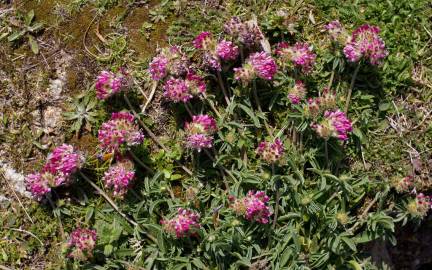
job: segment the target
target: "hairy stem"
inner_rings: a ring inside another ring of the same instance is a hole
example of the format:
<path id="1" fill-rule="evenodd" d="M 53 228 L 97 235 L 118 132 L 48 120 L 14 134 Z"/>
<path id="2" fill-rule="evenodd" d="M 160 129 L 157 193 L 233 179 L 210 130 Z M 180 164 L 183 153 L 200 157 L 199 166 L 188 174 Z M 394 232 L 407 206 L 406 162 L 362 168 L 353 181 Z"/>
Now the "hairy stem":
<path id="1" fill-rule="evenodd" d="M 219 84 L 220 87 L 223 93 L 225 101 L 226 101 L 227 105 L 231 104 L 230 103 L 229 97 L 224 84 L 220 71 L 217 71 L 217 77 Z"/>
<path id="2" fill-rule="evenodd" d="M 218 118 L 222 118 L 221 114 L 219 112 L 211 101 L 211 99 L 210 101 L 205 93 L 202 93 L 203 97 L 207 102 L 211 108 L 213 112 L 217 115 Z"/>
<path id="3" fill-rule="evenodd" d="M 254 97 L 258 110 L 262 115 L 263 113 L 257 92 L 256 81 L 257 80 L 253 80 L 253 93 Z M 264 124 L 267 131 L 269 135 L 273 138 L 273 132 L 267 122 L 265 118 L 264 120 Z"/>
<path id="4" fill-rule="evenodd" d="M 325 140 L 324 144 L 325 152 L 326 168 L 329 168 L 329 161 L 328 146 L 328 140 Z"/>
<path id="5" fill-rule="evenodd" d="M 117 212 L 128 222 L 133 226 L 140 226 L 137 222 L 130 218 L 124 213 L 120 210 L 120 209 L 110 197 L 100 188 L 93 182 L 81 171 L 79 171 L 80 174 L 82 178 L 96 190 L 110 205 L 113 209 Z M 157 243 L 157 239 L 153 236 L 145 232 L 143 233 L 151 240 L 156 243 Z"/>
<path id="6" fill-rule="evenodd" d="M 275 183 L 276 193 L 275 210 L 274 217 L 273 221 L 272 228 L 275 229 L 277 222 L 278 215 L 279 209 L 280 191 L 278 184 L 279 183 Z M 272 176 L 276 175 L 275 174 L 275 166 L 276 165 L 272 164 Z"/>
<path id="7" fill-rule="evenodd" d="M 347 113 L 348 111 L 351 98 L 352 92 L 359 70 L 361 66 L 361 64 L 359 63 L 356 68 L 353 74 L 352 79 L 350 84 L 350 88 L 348 90 L 344 112 Z"/>
<path id="8" fill-rule="evenodd" d="M 149 173 L 154 174 L 154 171 L 140 160 L 133 152 L 134 151 L 128 151 L 128 152 L 137 163 L 142 167 L 149 172 Z"/>

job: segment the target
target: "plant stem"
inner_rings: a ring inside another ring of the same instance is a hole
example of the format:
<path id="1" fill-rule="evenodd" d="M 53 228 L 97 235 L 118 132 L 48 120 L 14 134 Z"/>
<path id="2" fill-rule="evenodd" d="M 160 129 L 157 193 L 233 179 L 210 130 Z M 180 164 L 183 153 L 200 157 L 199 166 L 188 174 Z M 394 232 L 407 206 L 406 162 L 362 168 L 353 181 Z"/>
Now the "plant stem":
<path id="1" fill-rule="evenodd" d="M 276 193 L 275 210 L 273 222 L 272 228 L 275 229 L 277 222 L 278 215 L 279 209 L 280 191 L 278 183 L 275 183 Z M 272 164 L 272 176 L 276 175 L 275 174 L 275 166 L 276 165 Z"/>
<path id="2" fill-rule="evenodd" d="M 330 92 L 330 90 L 332 86 L 335 74 L 335 68 L 333 68 L 331 74 L 330 78 L 327 88 Z M 321 92 L 319 90 L 319 96 L 321 96 Z"/>
<path id="3" fill-rule="evenodd" d="M 228 106 L 230 103 L 230 102 L 228 94 L 226 91 L 222 77 L 220 71 L 217 71 L 217 76 L 219 84 L 220 87 L 223 93 L 225 100 Z"/>
<path id="4" fill-rule="evenodd" d="M 110 197 L 100 188 L 94 183 L 81 171 L 79 171 L 80 174 L 83 179 L 89 184 L 110 204 L 112 208 L 116 211 L 127 221 L 132 225 L 134 226 L 138 226 L 138 225 L 135 221 L 130 218 L 120 210 L 120 209 Z"/>
<path id="5" fill-rule="evenodd" d="M 237 181 L 237 180 L 231 172 L 222 165 L 218 164 L 217 165 L 218 167 L 224 171 L 222 172 L 224 172 L 230 176 L 236 183 Z M 208 150 L 204 149 L 204 151 L 209 158 L 215 163 L 216 161 L 215 159 Z M 227 183 L 226 184 L 227 186 Z"/>
<path id="6" fill-rule="evenodd" d="M 193 115 L 194 115 L 189 105 L 191 103 L 187 102 L 185 103 L 184 104 L 185 108 L 191 119 L 192 117 L 193 119 Z"/>
<path id="7" fill-rule="evenodd" d="M 154 171 L 140 160 L 133 152 L 129 150 L 128 152 L 137 163 L 149 172 L 149 173 L 154 174 Z"/>
<path id="8" fill-rule="evenodd" d="M 263 113 L 259 99 L 257 92 L 256 81 L 257 80 L 253 80 L 253 93 L 254 97 L 258 110 L 262 115 Z M 269 135 L 273 138 L 273 133 L 266 120 L 265 118 L 264 120 L 264 124 L 267 131 Z"/>
<path id="9" fill-rule="evenodd" d="M 110 197 L 101 189 L 93 182 L 81 171 L 79 171 L 80 174 L 83 179 L 89 184 L 107 201 L 113 209 L 117 212 L 128 222 L 132 225 L 135 226 L 140 226 L 137 222 L 130 218 L 120 210 L 120 209 Z M 155 243 L 157 243 L 157 239 L 153 236 L 145 232 L 143 232 L 147 237 Z"/>
<path id="10" fill-rule="evenodd" d="M 349 88 L 347 96 L 346 101 L 344 112 L 347 113 L 348 111 L 351 98 L 352 92 L 359 70 L 362 64 L 358 63 L 356 68 L 353 74 L 352 79 L 350 84 L 350 88 Z"/>
<path id="11" fill-rule="evenodd" d="M 130 109 L 134 115 L 138 122 L 144 129 L 146 132 L 155 143 L 162 149 L 167 153 L 171 153 L 171 152 L 165 145 L 161 143 L 155 135 L 140 118 L 140 117 L 133 108 L 133 107 L 130 101 L 126 95 L 124 95 L 124 98 Z M 193 174 L 190 170 L 179 162 L 180 161 L 175 160 L 175 161 L 188 175 L 192 176 Z"/>
<path id="12" fill-rule="evenodd" d="M 324 146 L 325 150 L 325 157 L 326 163 L 326 167 L 329 168 L 329 161 L 328 146 L 328 140 L 325 140 Z"/>
<path id="13" fill-rule="evenodd" d="M 221 114 L 219 112 L 211 101 L 211 99 L 210 101 L 205 93 L 202 93 L 202 94 L 204 98 L 207 102 L 213 111 L 217 116 L 218 118 L 222 118 Z"/>

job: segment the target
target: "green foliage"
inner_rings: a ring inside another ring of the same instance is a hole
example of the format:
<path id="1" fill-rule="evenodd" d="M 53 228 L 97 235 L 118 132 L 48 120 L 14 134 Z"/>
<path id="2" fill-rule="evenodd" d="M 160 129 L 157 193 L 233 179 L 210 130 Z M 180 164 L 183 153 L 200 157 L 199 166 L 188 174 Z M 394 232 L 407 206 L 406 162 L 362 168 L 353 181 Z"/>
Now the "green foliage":
<path id="1" fill-rule="evenodd" d="M 95 133 L 99 124 L 100 124 L 105 115 L 106 114 L 102 111 L 94 93 L 94 88 L 93 88 L 75 97 L 71 104 L 69 110 L 63 114 L 65 120 L 70 122 L 70 131 L 78 136 L 81 132 L 83 128 L 87 131 Z"/>
<path id="2" fill-rule="evenodd" d="M 31 10 L 24 15 L 20 14 L 16 15 L 16 19 L 12 18 L 9 22 L 13 25 L 13 29 L 10 33 L 6 33 L 0 37 L 0 40 L 7 36 L 7 40 L 12 43 L 22 42 L 23 39 L 26 38 L 28 42 L 29 46 L 31 50 L 34 54 L 39 54 L 39 46 L 36 40 L 35 35 L 43 29 L 43 24 L 38 22 L 34 22 L 35 16 L 34 12 L 35 11 Z"/>
<path id="3" fill-rule="evenodd" d="M 302 106 L 289 104 L 287 92 L 299 75 L 282 69 L 272 84 L 257 80 L 258 95 L 262 108 L 261 112 L 254 99 L 252 85 L 245 87 L 235 83 L 230 72 L 222 71 L 224 82 L 234 97 L 229 106 L 224 105 L 221 90 L 212 76 L 207 76 L 208 100 L 215 104 L 220 115 L 213 153 L 186 151 L 182 144 L 185 135 L 181 127 L 190 118 L 182 105 L 164 106 L 161 113 L 169 115 L 166 123 L 155 122 L 149 110 L 139 116 L 152 130 L 159 129 L 158 138 L 169 150 L 162 149 L 147 135 L 142 145 L 134 147 L 133 153 L 155 172 L 151 173 L 137 166 L 137 180 L 134 187 L 123 200 L 114 201 L 122 212 L 138 224 L 132 226 L 81 179 L 51 206 L 44 219 L 28 228 L 42 240 L 65 242 L 56 235 L 57 219 L 63 222 L 66 233 L 79 226 L 97 229 L 98 238 L 94 256 L 87 262 L 73 262 L 67 259 L 62 267 L 72 269 L 342 269 L 386 269 L 371 262 L 369 250 L 365 246 L 376 240 L 396 244 L 395 229 L 409 223 L 420 224 L 424 216 L 417 210 L 413 195 L 397 190 L 397 182 L 415 170 L 409 159 L 426 160 L 432 136 L 432 128 L 427 123 L 427 105 L 431 97 L 426 84 L 414 85 L 413 70 L 430 50 L 427 46 L 429 28 L 426 1 L 354 1 L 319 0 L 309 1 L 228 1 L 223 8 L 202 7 L 200 3 L 186 3 L 182 1 L 164 1 L 150 9 L 149 18 L 152 22 L 167 22 L 170 43 L 181 45 L 195 60 L 190 42 L 196 34 L 204 30 L 219 34 L 225 21 L 234 14 L 248 20 L 254 13 L 271 44 L 284 40 L 292 42 L 299 40 L 311 43 L 318 56 L 315 70 L 309 77 L 302 77 L 308 87 L 308 97 L 316 97 L 328 83 L 333 71 L 337 106 L 342 108 L 355 66 L 346 62 L 339 48 L 333 48 L 319 26 L 338 18 L 350 31 L 363 23 L 378 24 L 390 53 L 381 67 L 375 68 L 364 63 L 354 85 L 353 101 L 348 114 L 355 124 L 348 144 L 332 139 L 326 142 L 318 137 L 310 126 L 320 119 L 310 117 Z M 94 89 L 90 89 L 73 101 L 64 116 L 71 126 L 71 133 L 95 132 L 105 116 L 94 96 Z M 273 214 L 268 225 L 250 222 L 236 215 L 230 207 L 229 195 L 241 197 L 250 190 L 264 190 L 269 196 Z M 145 76 L 141 65 L 130 59 L 126 35 L 111 33 L 105 37 L 104 49 L 96 57 L 99 62 L 116 66 L 127 65 L 140 80 Z M 172 217 L 178 207 L 188 208 L 200 213 L 201 228 L 195 237 L 177 239 L 163 230 L 159 220 Z M 267 164 L 256 155 L 258 142 L 271 138 L 265 126 L 270 125 L 274 135 L 284 142 L 285 154 L 276 167 Z M 87 159 L 85 172 L 102 188 L 101 178 L 109 166 L 110 158 L 102 159 L 92 156 Z M 27 250 L 1 243 L 0 254 L 4 261 L 18 263 L 22 250 L 30 253 L 39 248 L 36 239 L 30 239 Z M 209 113 L 211 109 L 206 100 L 195 100 L 189 105 L 194 114 Z M 148 40 L 154 24 L 144 21 L 138 31 Z M 130 109 L 121 100 L 117 99 L 104 107 L 110 110 Z M 97 1 L 97 8 L 108 10 L 120 1 Z M 419 192 L 430 191 L 429 183 L 421 181 L 415 185 Z M 133 97 L 140 94 L 134 87 L 129 94 L 135 106 L 142 101 Z M 408 142 L 419 153 L 406 154 Z M 410 102 L 396 97 L 405 94 L 416 101 Z M 181 164 L 192 170 L 194 175 L 189 175 L 181 168 Z M 279 212 L 276 222 L 272 224 L 276 206 Z M 81 8 L 87 1 L 73 1 Z M 326 162 L 325 146 L 330 151 Z M 178 16 L 171 22 L 172 11 Z M 412 87 L 418 87 L 418 92 L 412 93 Z M 132 7 L 138 1 L 128 1 Z"/>

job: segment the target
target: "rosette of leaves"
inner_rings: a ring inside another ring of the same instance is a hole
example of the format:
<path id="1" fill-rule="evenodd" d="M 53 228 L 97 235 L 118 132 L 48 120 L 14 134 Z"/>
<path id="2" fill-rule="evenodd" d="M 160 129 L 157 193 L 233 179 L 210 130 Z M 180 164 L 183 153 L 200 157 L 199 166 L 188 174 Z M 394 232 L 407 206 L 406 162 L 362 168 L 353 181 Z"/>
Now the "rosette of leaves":
<path id="1" fill-rule="evenodd" d="M 63 114 L 65 120 L 72 122 L 70 129 L 70 132 L 76 134 L 74 135 L 78 137 L 82 130 L 90 132 L 97 129 L 92 128 L 101 122 L 104 116 L 104 112 L 99 108 L 97 99 L 93 94 L 89 94 L 83 93 L 74 98 L 72 102 L 69 106 L 69 110 Z M 92 91 L 88 93 L 93 93 Z"/>
<path id="2" fill-rule="evenodd" d="M 39 54 L 39 46 L 36 40 L 35 35 L 40 32 L 43 28 L 43 24 L 39 22 L 35 22 L 35 15 L 34 10 L 30 10 L 27 14 L 19 16 L 18 15 L 18 19 L 13 18 L 9 21 L 15 28 L 8 37 L 8 42 L 19 42 L 23 40 L 23 39 L 27 39 L 30 48 L 34 54 Z"/>

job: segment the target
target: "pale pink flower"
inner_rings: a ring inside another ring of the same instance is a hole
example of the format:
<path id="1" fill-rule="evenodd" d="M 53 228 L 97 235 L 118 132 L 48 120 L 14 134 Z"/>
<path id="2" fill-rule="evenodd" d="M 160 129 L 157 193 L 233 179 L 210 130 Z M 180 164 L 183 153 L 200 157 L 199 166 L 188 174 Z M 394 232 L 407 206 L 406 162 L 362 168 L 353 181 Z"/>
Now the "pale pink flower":
<path id="1" fill-rule="evenodd" d="M 235 60 L 238 56 L 239 52 L 239 48 L 230 41 L 222 40 L 217 44 L 216 51 L 217 55 L 223 60 L 227 60 L 225 61 L 231 60 Z"/>
<path id="2" fill-rule="evenodd" d="M 200 215 L 188 209 L 178 208 L 178 212 L 176 216 L 171 219 L 167 220 L 162 220 L 161 223 L 165 232 L 176 235 L 177 238 L 187 237 L 195 234 L 199 230 L 200 226 L 199 221 Z"/>
<path id="3" fill-rule="evenodd" d="M 81 261 L 84 261 L 92 257 L 93 257 L 93 251 L 96 245 L 97 235 L 95 230 L 88 229 L 78 228 L 71 233 L 69 240 L 67 244 L 69 251 L 68 257 Z"/>
<path id="4" fill-rule="evenodd" d="M 123 198 L 124 194 L 126 194 L 129 188 L 130 188 L 135 176 L 134 163 L 130 160 L 125 158 L 118 161 L 107 170 L 104 175 L 102 179 L 104 183 L 106 188 L 113 190 L 113 195 L 116 197 Z"/>
<path id="5" fill-rule="evenodd" d="M 325 111 L 324 116 L 324 120 L 319 124 L 314 124 L 311 126 L 315 129 L 319 136 L 327 140 L 331 137 L 334 137 L 340 140 L 344 141 L 348 139 L 348 133 L 352 131 L 352 124 L 350 120 L 346 116 L 344 112 L 338 110 L 336 111 Z"/>
<path id="6" fill-rule="evenodd" d="M 303 82 L 298 80 L 295 83 L 294 87 L 290 88 L 288 92 L 288 97 L 290 100 L 292 104 L 299 104 L 301 100 L 302 100 L 305 98 L 306 94 L 306 88 Z"/>
<path id="7" fill-rule="evenodd" d="M 240 199 L 235 199 L 231 207 L 237 215 L 242 216 L 248 221 L 257 222 L 262 224 L 266 224 L 269 222 L 269 218 L 271 214 L 268 204 L 269 198 L 264 191 L 259 191 L 255 192 L 253 191 L 249 191 L 246 196 Z"/>
<path id="8" fill-rule="evenodd" d="M 98 134 L 98 138 L 100 143 L 99 148 L 105 153 L 112 153 L 110 152 L 118 153 L 129 148 L 130 147 L 142 143 L 144 136 L 135 123 L 135 119 L 133 115 L 128 112 L 118 112 L 116 113 L 112 113 L 111 119 L 103 124 L 99 130 Z"/>
<path id="9" fill-rule="evenodd" d="M 213 144 L 213 134 L 217 131 L 217 127 L 216 122 L 213 118 L 207 115 L 197 115 L 193 117 L 192 122 L 185 124 L 186 138 L 186 147 L 193 149 L 197 149 L 199 151 L 204 148 L 211 148 Z"/>
<path id="10" fill-rule="evenodd" d="M 114 73 L 110 71 L 102 71 L 98 77 L 95 85 L 97 98 L 103 100 L 108 98 L 119 92 L 127 86 L 127 80 L 124 72 Z"/>
<path id="11" fill-rule="evenodd" d="M 351 41 L 347 43 L 343 50 L 346 57 L 350 62 L 358 62 L 363 58 L 368 61 L 373 65 L 377 65 L 388 55 L 388 51 L 386 50 L 384 42 L 379 35 L 380 30 L 377 26 L 373 26 L 366 24 L 356 29 L 352 34 Z"/>
<path id="12" fill-rule="evenodd" d="M 263 160 L 269 163 L 275 163 L 279 161 L 282 156 L 284 152 L 284 148 L 283 144 L 279 138 L 276 138 L 273 143 L 266 141 L 262 141 L 259 145 L 257 151 L 257 152 L 261 157 Z"/>

